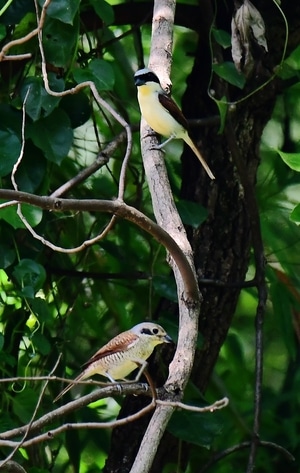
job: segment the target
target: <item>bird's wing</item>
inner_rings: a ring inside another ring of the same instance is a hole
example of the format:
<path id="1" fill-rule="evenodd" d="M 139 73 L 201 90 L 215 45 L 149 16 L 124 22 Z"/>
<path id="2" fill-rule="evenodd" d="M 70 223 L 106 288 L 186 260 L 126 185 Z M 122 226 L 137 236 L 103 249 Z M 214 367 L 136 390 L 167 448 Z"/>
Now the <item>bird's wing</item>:
<path id="1" fill-rule="evenodd" d="M 165 94 L 159 93 L 158 96 L 159 101 L 164 108 L 172 115 L 174 119 L 178 122 L 187 130 L 188 130 L 188 122 L 179 108 L 172 98 Z"/>
<path id="2" fill-rule="evenodd" d="M 127 350 L 129 348 L 134 345 L 139 338 L 138 336 L 129 331 L 127 331 L 117 336 L 101 348 L 85 363 L 81 366 L 84 368 L 88 367 L 92 363 L 112 354 Z"/>

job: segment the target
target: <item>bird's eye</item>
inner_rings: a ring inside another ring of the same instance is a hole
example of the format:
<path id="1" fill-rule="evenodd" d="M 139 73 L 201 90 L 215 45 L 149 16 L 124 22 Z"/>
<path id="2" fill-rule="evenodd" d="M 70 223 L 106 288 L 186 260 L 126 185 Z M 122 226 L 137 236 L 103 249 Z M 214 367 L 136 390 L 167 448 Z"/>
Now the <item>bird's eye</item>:
<path id="1" fill-rule="evenodd" d="M 153 334 L 155 334 L 155 335 L 159 333 L 159 332 L 158 328 L 154 328 L 153 330 Z"/>

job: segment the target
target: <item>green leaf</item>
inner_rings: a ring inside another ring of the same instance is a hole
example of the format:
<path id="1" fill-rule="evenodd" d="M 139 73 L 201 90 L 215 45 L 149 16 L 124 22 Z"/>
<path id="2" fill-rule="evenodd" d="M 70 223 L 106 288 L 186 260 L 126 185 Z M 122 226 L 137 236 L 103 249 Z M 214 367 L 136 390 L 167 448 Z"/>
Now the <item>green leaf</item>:
<path id="1" fill-rule="evenodd" d="M 207 448 L 210 447 L 215 437 L 220 434 L 223 426 L 218 413 L 200 413 L 183 410 L 181 411 L 176 411 L 173 415 L 168 425 L 167 430 L 173 435 L 186 442 Z"/>
<path id="2" fill-rule="evenodd" d="M 42 151 L 38 148 L 28 139 L 25 149 L 24 157 L 21 162 L 16 173 L 16 179 L 19 189 L 26 192 L 34 193 L 42 183 L 44 179 L 47 172 L 47 161 L 42 153 Z"/>
<path id="3" fill-rule="evenodd" d="M 9 206 L 11 207 L 6 207 L 0 210 L 0 219 L 2 219 L 11 225 L 15 229 L 22 228 L 26 228 L 17 213 L 17 206 Z M 41 221 L 43 213 L 42 209 L 40 209 L 29 204 L 22 204 L 21 206 L 22 212 L 25 217 L 31 226 L 34 227 L 38 225 Z M 0 199 L 0 203 L 3 203 L 4 201 Z"/>
<path id="4" fill-rule="evenodd" d="M 4 244 L 0 244 L 0 268 L 3 269 L 7 268 L 8 267 L 14 262 L 16 257 L 16 253 L 14 249 L 10 248 L 9 246 Z"/>
<path id="5" fill-rule="evenodd" d="M 34 390 L 27 386 L 22 392 L 18 393 L 14 396 L 14 401 L 12 404 L 14 414 L 18 417 L 22 424 L 30 421 L 38 400 L 38 394 Z"/>
<path id="6" fill-rule="evenodd" d="M 32 341 L 38 352 L 45 356 L 49 354 L 51 351 L 51 345 L 49 341 L 43 334 L 39 332 L 35 332 L 32 338 Z"/>
<path id="7" fill-rule="evenodd" d="M 0 120 L 1 128 L 2 130 L 6 130 L 10 129 L 14 131 L 15 134 L 19 137 L 21 142 L 22 117 L 22 112 L 18 110 L 17 110 L 11 106 L 6 104 L 0 104 Z"/>
<path id="8" fill-rule="evenodd" d="M 21 141 L 18 135 L 11 129 L 3 130 L 0 129 L 0 157 L 1 155 L 0 164 L 0 176 L 2 177 L 8 175 L 12 171 L 13 167 L 17 160 L 20 154 L 21 148 Z"/>
<path id="9" fill-rule="evenodd" d="M 177 208 L 180 216 L 184 224 L 192 226 L 193 228 L 197 228 L 206 220 L 208 213 L 204 207 L 197 203 L 190 201 L 184 200 L 182 199 L 175 204 Z"/>
<path id="10" fill-rule="evenodd" d="M 288 58 L 286 58 L 283 64 L 285 65 L 286 64 L 287 66 L 295 71 L 299 71 L 300 69 L 300 46 L 299 44 L 290 55 Z"/>
<path id="11" fill-rule="evenodd" d="M 152 282 L 153 280 L 153 286 L 155 290 L 160 296 L 172 301 L 175 302 L 177 301 L 177 290 L 176 285 L 174 279 L 170 276 L 154 276 Z"/>
<path id="12" fill-rule="evenodd" d="M 31 309 L 35 315 L 41 323 L 51 323 L 52 321 L 51 313 L 50 312 L 48 303 L 43 299 L 39 297 L 35 297 L 31 302 L 30 305 Z"/>
<path id="13" fill-rule="evenodd" d="M 47 16 L 59 20 L 64 23 L 72 25 L 75 16 L 79 9 L 80 0 L 51 0 L 51 2 L 47 9 Z M 45 2 L 43 0 L 38 0 L 41 7 Z"/>
<path id="14" fill-rule="evenodd" d="M 18 24 L 27 13 L 35 11 L 34 2 L 28 2 L 28 0 L 13 0 L 10 6 L 9 7 L 1 17 L 1 23 L 3 23 L 7 25 L 11 25 Z M 4 3 L 6 2 L 1 2 Z"/>
<path id="15" fill-rule="evenodd" d="M 82 91 L 77 92 L 79 93 L 65 95 L 62 99 L 60 103 L 60 107 L 66 112 L 69 117 L 72 129 L 76 128 L 87 122 L 91 115 L 92 109 L 88 96 Z"/>
<path id="16" fill-rule="evenodd" d="M 88 65 L 87 69 L 74 69 L 73 72 L 74 78 L 78 84 L 87 81 L 93 81 L 98 91 L 105 90 L 110 90 L 113 88 L 115 79 L 114 76 L 114 72 L 112 66 L 108 62 L 101 59 L 93 59 Z"/>
<path id="17" fill-rule="evenodd" d="M 111 5 L 105 1 L 103 0 L 90 0 L 90 2 L 98 16 L 102 19 L 105 24 L 108 25 L 112 24 L 114 20 L 114 11 Z"/>
<path id="18" fill-rule="evenodd" d="M 38 77 L 29 77 L 24 80 L 21 88 L 20 95 L 23 102 L 29 89 L 29 92 L 26 99 L 26 112 L 34 121 L 38 120 L 42 116 L 47 117 L 58 104 L 62 97 L 55 97 L 48 94 L 44 87 L 42 78 Z M 56 77 L 52 72 L 48 74 L 50 88 L 56 92 L 60 92 L 64 90 L 64 80 Z"/>
<path id="19" fill-rule="evenodd" d="M 73 141 L 73 132 L 71 128 L 70 120 L 64 111 L 60 109 L 55 109 L 49 116 L 34 123 L 35 124 L 28 125 L 27 130 L 28 135 L 33 141 L 36 146 L 43 150 L 47 159 L 58 164 L 67 156 Z"/>
<path id="20" fill-rule="evenodd" d="M 243 89 L 244 86 L 246 81 L 245 76 L 240 73 L 237 70 L 232 62 L 225 62 L 221 64 L 214 64 L 213 67 L 213 71 L 219 76 L 229 83 L 241 89 Z"/>
<path id="21" fill-rule="evenodd" d="M 286 153 L 282 151 L 277 149 L 277 152 L 284 162 L 292 169 L 299 172 L 300 170 L 300 153 Z"/>
<path id="22" fill-rule="evenodd" d="M 46 272 L 43 266 L 33 260 L 29 259 L 22 259 L 15 267 L 13 271 L 13 275 L 19 284 L 23 288 L 32 288 L 36 292 L 42 287 L 46 279 Z"/>
<path id="23" fill-rule="evenodd" d="M 62 67 L 66 68 L 69 64 L 71 58 L 75 47 L 78 33 L 78 25 L 74 26 L 63 23 L 55 19 L 48 18 L 43 31 L 43 37 L 44 49 L 47 63 L 49 63 L 57 67 Z"/>
<path id="24" fill-rule="evenodd" d="M 5 341 L 4 337 L 2 333 L 0 333 L 0 351 L 1 351 L 4 345 L 4 341 Z"/>
<path id="25" fill-rule="evenodd" d="M 220 127 L 218 132 L 219 134 L 223 133 L 225 125 L 228 108 L 228 104 L 225 96 L 220 100 L 218 100 L 214 99 L 218 107 L 220 115 Z"/>
<path id="26" fill-rule="evenodd" d="M 212 33 L 215 40 L 215 41 L 225 49 L 231 46 L 231 36 L 227 31 L 219 29 L 213 28 L 212 29 Z"/>
<path id="27" fill-rule="evenodd" d="M 21 20 L 16 26 L 13 31 L 13 35 L 12 40 L 18 40 L 22 38 L 33 31 L 36 27 L 37 23 L 36 22 L 36 12 L 29 12 L 24 15 Z M 20 41 L 12 48 L 12 53 L 16 55 L 19 54 L 30 53 L 34 56 L 36 53 L 36 48 L 37 44 L 36 37 L 33 36 L 32 38 L 26 41 Z"/>
<path id="28" fill-rule="evenodd" d="M 300 223 L 300 204 L 298 204 L 293 210 L 291 213 L 290 218 L 292 221 L 298 224 Z"/>

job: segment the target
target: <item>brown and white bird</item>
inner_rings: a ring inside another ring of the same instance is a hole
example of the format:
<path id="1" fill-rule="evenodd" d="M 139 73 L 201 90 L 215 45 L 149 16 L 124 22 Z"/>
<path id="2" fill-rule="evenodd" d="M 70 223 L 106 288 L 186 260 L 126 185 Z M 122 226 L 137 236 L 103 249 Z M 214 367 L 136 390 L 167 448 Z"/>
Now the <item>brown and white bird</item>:
<path id="1" fill-rule="evenodd" d="M 141 113 L 148 124 L 155 132 L 166 137 L 168 139 L 156 148 L 160 149 L 173 139 L 183 139 L 192 150 L 200 161 L 210 178 L 215 179 L 213 174 L 208 165 L 190 136 L 188 128 L 188 122 L 177 105 L 166 93 L 161 87 L 159 79 L 155 73 L 148 68 L 144 68 L 135 73 L 134 78 L 138 91 L 138 99 Z"/>
<path id="2" fill-rule="evenodd" d="M 107 377 L 113 384 L 118 380 L 124 380 L 133 371 L 138 367 L 140 368 L 139 372 L 136 378 L 137 381 L 147 365 L 146 360 L 150 357 L 156 345 L 173 342 L 171 338 L 161 326 L 157 324 L 148 322 L 143 322 L 120 334 L 115 337 L 95 353 L 84 365 L 84 370 L 52 401 L 55 402 L 60 398 L 80 380 L 84 380 L 96 374 Z"/>

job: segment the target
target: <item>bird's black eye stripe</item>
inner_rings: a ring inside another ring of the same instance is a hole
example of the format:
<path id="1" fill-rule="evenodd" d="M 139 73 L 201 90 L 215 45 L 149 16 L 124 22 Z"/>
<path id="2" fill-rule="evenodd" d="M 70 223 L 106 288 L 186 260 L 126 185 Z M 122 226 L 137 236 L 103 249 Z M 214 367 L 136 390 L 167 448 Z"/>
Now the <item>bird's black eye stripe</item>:
<path id="1" fill-rule="evenodd" d="M 141 80 L 146 83 L 147 82 L 153 82 L 160 83 L 160 82 L 157 76 L 151 71 L 147 72 L 138 74 L 135 75 L 135 80 Z"/>
<path id="2" fill-rule="evenodd" d="M 152 330 L 147 328 L 143 328 L 141 331 L 141 334 L 151 335 L 155 335 L 159 334 L 159 329 L 157 328 L 153 328 Z"/>
<path id="3" fill-rule="evenodd" d="M 152 334 L 152 333 L 150 329 L 144 328 L 141 330 L 141 334 L 153 335 Z"/>
<path id="4" fill-rule="evenodd" d="M 146 82 L 153 82 L 160 83 L 158 78 L 153 72 L 149 72 L 144 75 L 145 81 Z"/>

